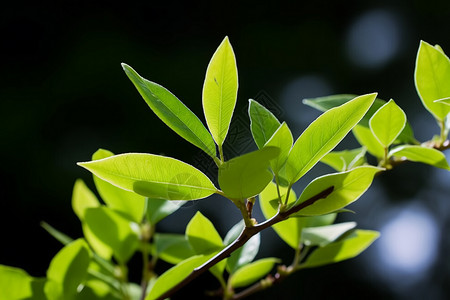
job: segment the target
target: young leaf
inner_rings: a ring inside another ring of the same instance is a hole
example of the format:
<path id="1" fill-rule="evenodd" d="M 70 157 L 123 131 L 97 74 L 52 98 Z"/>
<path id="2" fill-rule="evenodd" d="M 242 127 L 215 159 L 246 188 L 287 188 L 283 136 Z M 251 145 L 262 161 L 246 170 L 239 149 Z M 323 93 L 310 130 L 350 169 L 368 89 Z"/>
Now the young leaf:
<path id="1" fill-rule="evenodd" d="M 87 275 L 87 271 L 91 260 L 91 253 L 87 244 L 83 239 L 78 239 L 67 245 L 56 254 L 54 258 L 53 258 L 47 271 L 47 279 L 51 282 L 47 288 L 47 283 L 44 291 L 51 290 L 52 295 L 56 290 L 61 293 L 59 298 L 64 299 L 69 299 L 77 293 L 77 288 L 85 279 Z"/>
<path id="2" fill-rule="evenodd" d="M 368 152 L 377 158 L 380 159 L 384 158 L 385 152 L 383 145 L 381 145 L 377 138 L 374 135 L 372 131 L 368 128 L 360 125 L 356 125 L 353 129 L 352 131 L 354 135 L 357 140 L 362 146 L 366 147 Z"/>
<path id="3" fill-rule="evenodd" d="M 145 198 L 132 192 L 119 188 L 100 178 L 94 175 L 94 180 L 97 190 L 101 197 L 108 207 L 121 213 L 134 222 L 140 223 L 142 220 L 145 208 Z M 103 149 L 99 149 L 93 154 L 92 159 L 93 161 L 115 156 L 112 152 Z"/>
<path id="4" fill-rule="evenodd" d="M 238 76 L 236 62 L 234 52 L 227 36 L 225 37 L 213 56 L 208 66 L 203 88 L 203 108 L 208 127 L 215 141 L 220 149 L 226 137 L 236 103 L 238 86 Z"/>
<path id="5" fill-rule="evenodd" d="M 345 233 L 354 228 L 355 228 L 356 224 L 355 222 L 344 222 L 346 223 L 341 223 L 325 226 L 314 227 L 304 228 L 302 232 L 302 242 L 307 246 L 318 246 L 322 247 L 336 240 Z"/>
<path id="6" fill-rule="evenodd" d="M 249 285 L 255 282 L 264 276 L 271 271 L 275 263 L 279 263 L 281 259 L 275 258 L 264 258 L 244 266 L 237 270 L 229 279 L 232 287 L 235 288 L 244 287 Z"/>
<path id="7" fill-rule="evenodd" d="M 406 124 L 406 115 L 400 107 L 391 99 L 391 100 L 381 107 L 371 118 L 369 123 L 371 131 L 380 143 L 386 148 L 387 148 L 393 143 L 404 128 Z"/>
<path id="8" fill-rule="evenodd" d="M 375 100 L 377 94 L 368 94 L 356 98 L 342 105 L 329 110 L 324 113 L 313 122 L 309 126 L 296 141 L 289 154 L 286 164 L 286 176 L 291 184 L 295 183 L 315 165 L 320 159 L 333 149 L 362 118 Z"/>
<path id="9" fill-rule="evenodd" d="M 271 147 L 264 147 L 263 149 L 257 150 L 232 159 L 226 162 L 219 167 L 218 181 L 223 192 L 231 199 L 245 199 L 259 194 L 273 178 L 272 174 L 268 169 L 270 161 L 278 156 L 280 152 L 279 148 Z"/>
<path id="10" fill-rule="evenodd" d="M 155 233 L 154 237 L 155 251 L 156 251 L 155 255 L 165 261 L 172 264 L 177 264 L 186 259 L 190 257 L 196 255 L 186 236 L 179 234 L 171 234 Z"/>
<path id="11" fill-rule="evenodd" d="M 265 144 L 272 136 L 279 127 L 281 125 L 277 118 L 267 109 L 263 106 L 251 98 L 249 101 L 249 107 L 248 111 L 250 119 L 250 127 L 255 143 L 260 150 Z"/>
<path id="12" fill-rule="evenodd" d="M 166 292 L 175 286 L 191 273 L 196 267 L 198 267 L 207 261 L 211 256 L 200 255 L 196 255 L 198 256 L 193 256 L 183 261 L 165 272 L 160 276 L 154 284 L 148 295 L 146 296 L 145 300 L 154 300 L 159 298 Z"/>
<path id="13" fill-rule="evenodd" d="M 227 269 L 230 274 L 233 274 L 236 270 L 245 265 L 251 262 L 256 256 L 259 250 L 260 244 L 260 232 L 251 238 L 240 248 L 233 252 L 227 260 Z M 227 234 L 224 239 L 224 244 L 227 245 L 231 244 L 235 240 L 236 240 L 244 228 L 244 223 L 241 219 L 241 221 L 234 225 Z"/>
<path id="14" fill-rule="evenodd" d="M 403 145 L 393 149 L 389 152 L 389 156 L 393 156 L 401 158 L 405 158 L 410 161 L 423 163 L 431 165 L 443 169 L 450 170 L 450 167 L 448 163 L 444 154 L 440 151 L 436 149 L 419 146 L 409 145 Z"/>
<path id="15" fill-rule="evenodd" d="M 319 177 L 313 180 L 305 189 L 295 204 L 295 206 L 307 200 L 329 187 L 333 187 L 333 191 L 326 198 L 320 199 L 313 203 L 298 211 L 295 215 L 310 216 L 321 215 L 331 213 L 340 209 L 357 200 L 370 186 L 376 173 L 380 172 L 382 169 L 371 166 L 361 166 L 346 172 L 330 174 Z"/>
<path id="16" fill-rule="evenodd" d="M 340 240 L 319 248 L 313 252 L 299 268 L 307 268 L 316 267 L 338 262 L 355 257 L 367 248 L 379 237 L 379 233 L 375 231 L 363 230 L 356 230 L 356 231 L 344 239 Z"/>
<path id="17" fill-rule="evenodd" d="M 195 114 L 178 99 L 178 98 L 165 88 L 153 82 L 147 80 L 140 76 L 136 71 L 126 64 L 121 64 L 126 74 L 133 83 L 145 101 L 155 114 L 167 125 L 178 134 L 185 139 L 205 152 L 212 157 L 216 157 L 216 150 L 214 142 L 211 135 Z"/>
<path id="18" fill-rule="evenodd" d="M 443 121 L 450 112 L 450 106 L 440 102 L 435 102 L 435 100 L 450 98 L 450 60 L 440 49 L 429 44 L 427 42 L 421 41 L 418 51 L 415 70 L 415 83 L 417 91 L 425 108 L 439 121 Z"/>
<path id="19" fill-rule="evenodd" d="M 198 211 L 197 212 L 187 225 L 186 230 L 186 236 L 190 244 L 194 250 L 196 254 L 209 254 L 213 252 L 221 250 L 224 246 L 221 238 L 211 221 Z"/>
<path id="20" fill-rule="evenodd" d="M 99 160 L 78 164 L 87 169 L 100 178 L 109 182 L 114 185 L 126 190 L 151 198 L 158 198 L 172 200 L 191 200 L 204 198 L 216 192 L 217 191 L 210 179 L 200 171 L 187 163 L 168 157 L 150 154 L 134 153 L 129 153 L 114 156 Z"/>
<path id="21" fill-rule="evenodd" d="M 77 179 L 75 183 L 73 190 L 72 197 L 72 206 L 73 210 L 78 217 L 82 221 L 84 218 L 84 213 L 87 208 L 100 206 L 100 203 L 97 198 L 94 194 L 85 184 L 83 180 Z"/>
<path id="22" fill-rule="evenodd" d="M 91 231 L 94 236 L 104 244 L 110 247 L 113 252 L 115 257 L 119 262 L 123 263 L 127 262 L 130 257 L 136 250 L 139 242 L 138 231 L 138 225 L 130 221 L 114 211 L 105 207 L 99 207 L 95 208 L 90 208 L 85 211 L 85 220 L 84 225 Z"/>
<path id="23" fill-rule="evenodd" d="M 321 162 L 326 164 L 335 169 L 335 170 L 340 172 L 349 170 L 355 167 L 360 166 L 366 163 L 365 157 L 366 149 L 365 147 L 355 149 L 351 150 L 337 151 L 333 151 L 324 156 L 321 160 Z"/>
<path id="24" fill-rule="evenodd" d="M 280 170 L 284 165 L 288 156 L 290 150 L 291 150 L 293 143 L 293 137 L 291 132 L 289 128 L 284 121 L 272 136 L 266 143 L 263 147 L 276 147 L 280 149 L 280 152 L 278 156 L 270 162 L 271 168 L 276 176 Z"/>
<path id="25" fill-rule="evenodd" d="M 32 284 L 33 278 L 21 269 L 3 265 L 0 265 L 0 299 L 9 299 L 14 300 L 25 299 L 32 296 L 33 293 L 32 288 Z"/>
<path id="26" fill-rule="evenodd" d="M 177 210 L 181 207 L 181 203 L 175 201 L 171 201 L 163 199 L 151 199 L 147 198 L 147 216 L 150 224 L 155 225 L 160 221 Z"/>

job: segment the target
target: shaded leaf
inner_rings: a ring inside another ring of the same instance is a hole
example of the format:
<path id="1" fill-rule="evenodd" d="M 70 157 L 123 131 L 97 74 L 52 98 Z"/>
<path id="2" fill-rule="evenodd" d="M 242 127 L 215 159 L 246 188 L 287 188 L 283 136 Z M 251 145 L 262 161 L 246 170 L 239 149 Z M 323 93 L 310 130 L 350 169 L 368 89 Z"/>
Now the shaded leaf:
<path id="1" fill-rule="evenodd" d="M 201 212 L 197 211 L 197 212 L 187 225 L 186 230 L 186 236 L 195 253 L 198 254 L 209 254 L 216 251 L 221 250 L 224 246 L 221 238 L 219 234 L 210 220 L 205 217 Z"/>
<path id="2" fill-rule="evenodd" d="M 173 200 L 191 200 L 204 198 L 216 192 L 216 188 L 207 176 L 197 169 L 190 165 L 181 161 L 168 157 L 150 154 L 133 153 L 117 155 L 99 160 L 78 164 L 87 169 L 102 179 L 125 190 L 132 191 L 144 196 L 152 198 L 159 198 Z"/>
<path id="3" fill-rule="evenodd" d="M 320 246 L 322 247 L 334 241 L 347 232 L 352 229 L 356 227 L 356 222 L 346 222 L 344 223 L 340 223 L 326 226 L 312 227 L 304 228 L 302 232 L 302 241 L 305 245 L 310 246 Z"/>
<path id="4" fill-rule="evenodd" d="M 250 127 L 255 143 L 260 150 L 272 136 L 279 127 L 281 125 L 277 118 L 266 108 L 253 99 L 249 99 L 249 107 L 248 111 L 250 119 Z"/>
<path id="5" fill-rule="evenodd" d="M 186 236 L 181 234 L 171 234 L 155 233 L 154 238 L 154 242 L 156 249 L 155 255 L 159 257 L 165 261 L 172 264 L 177 264 L 186 259 L 190 257 L 196 255 L 188 240 Z"/>
<path id="6" fill-rule="evenodd" d="M 436 149 L 419 146 L 411 145 L 403 145 L 393 149 L 389 152 L 389 156 L 393 156 L 401 158 L 405 158 L 410 161 L 423 163 L 431 165 L 443 169 L 450 170 L 450 167 L 448 163 L 444 154 L 440 151 Z"/>
<path id="7" fill-rule="evenodd" d="M 379 142 L 386 148 L 390 146 L 394 142 L 398 136 L 403 130 L 406 124 L 406 115 L 400 107 L 391 99 L 391 100 L 384 105 L 371 117 L 370 122 L 370 128 L 372 132 Z"/>
<path id="8" fill-rule="evenodd" d="M 335 170 L 340 172 L 349 170 L 355 167 L 360 166 L 366 163 L 365 154 L 367 150 L 365 147 L 355 149 L 339 151 L 333 151 L 324 156 L 321 160 L 321 162 L 326 164 L 335 169 Z"/>
<path id="9" fill-rule="evenodd" d="M 149 222 L 153 225 L 157 224 L 160 221 L 180 208 L 182 204 L 176 201 L 172 201 L 161 199 L 147 198 L 147 215 Z"/>
<path id="10" fill-rule="evenodd" d="M 358 125 L 356 125 L 353 129 L 352 131 L 354 135 L 357 140 L 362 146 L 366 147 L 368 152 L 377 158 L 380 159 L 384 158 L 385 153 L 383 145 L 381 145 L 377 138 L 374 135 L 370 129 L 366 127 Z"/>
<path id="11" fill-rule="evenodd" d="M 277 157 L 270 161 L 271 169 L 273 170 L 274 174 L 278 174 L 280 170 L 284 165 L 286 161 L 293 144 L 293 137 L 291 132 L 289 128 L 284 121 L 280 126 L 266 143 L 263 147 L 275 147 L 281 150 Z"/>
<path id="12" fill-rule="evenodd" d="M 264 276 L 271 271 L 275 264 L 281 261 L 277 258 L 264 258 L 244 266 L 237 270 L 229 279 L 232 287 L 235 288 L 244 287 L 249 285 L 255 282 L 260 279 Z"/>

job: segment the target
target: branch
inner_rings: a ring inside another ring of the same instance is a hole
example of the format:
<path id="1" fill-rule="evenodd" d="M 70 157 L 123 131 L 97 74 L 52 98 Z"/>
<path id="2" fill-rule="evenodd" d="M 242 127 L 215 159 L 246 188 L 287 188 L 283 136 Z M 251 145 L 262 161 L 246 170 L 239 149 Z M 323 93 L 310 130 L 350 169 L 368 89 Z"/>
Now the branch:
<path id="1" fill-rule="evenodd" d="M 237 239 L 230 244 L 208 261 L 202 265 L 196 268 L 185 278 L 179 283 L 158 298 L 160 300 L 167 299 L 183 287 L 205 272 L 220 261 L 230 256 L 235 251 L 241 247 L 252 237 L 263 230 L 273 225 L 286 219 L 291 215 L 308 206 L 313 204 L 320 199 L 325 198 L 334 191 L 334 187 L 332 186 L 323 191 L 296 206 L 293 207 L 288 210 L 278 213 L 268 220 L 260 224 L 250 227 L 245 227 Z"/>

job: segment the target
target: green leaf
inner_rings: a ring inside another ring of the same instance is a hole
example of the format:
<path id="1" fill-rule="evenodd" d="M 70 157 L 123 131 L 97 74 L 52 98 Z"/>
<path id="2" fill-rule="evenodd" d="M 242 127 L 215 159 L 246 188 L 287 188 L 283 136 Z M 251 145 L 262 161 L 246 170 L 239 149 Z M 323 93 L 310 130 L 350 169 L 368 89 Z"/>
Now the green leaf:
<path id="1" fill-rule="evenodd" d="M 367 150 L 365 147 L 355 149 L 351 150 L 337 151 L 333 151 L 324 156 L 321 160 L 321 162 L 326 164 L 333 168 L 337 171 L 346 171 L 358 166 L 360 166 L 366 163 L 365 154 Z"/>
<path id="2" fill-rule="evenodd" d="M 271 271 L 275 263 L 279 263 L 281 259 L 275 258 L 264 258 L 244 266 L 236 271 L 229 279 L 232 287 L 235 288 L 244 287 L 249 285 L 255 282 L 260 279 L 264 276 Z"/>
<path id="3" fill-rule="evenodd" d="M 250 128 L 255 142 L 258 148 L 261 149 L 277 130 L 281 124 L 275 116 L 266 108 L 251 98 L 249 101 L 249 107 L 248 111 L 250 119 Z"/>
<path id="4" fill-rule="evenodd" d="M 147 198 L 147 216 L 150 224 L 155 225 L 160 221 L 180 208 L 182 204 L 176 201 L 172 201 L 161 199 Z"/>
<path id="5" fill-rule="evenodd" d="M 284 165 L 286 161 L 293 144 L 293 137 L 291 132 L 289 128 L 284 121 L 272 136 L 266 143 L 263 147 L 275 147 L 280 149 L 280 152 L 278 156 L 270 162 L 271 168 L 273 170 L 274 174 L 278 174 L 280 170 Z"/>
<path id="6" fill-rule="evenodd" d="M 72 242 L 73 240 L 73 239 L 53 227 L 47 223 L 45 222 L 41 222 L 41 226 L 53 237 L 64 245 L 66 245 Z"/>
<path id="7" fill-rule="evenodd" d="M 121 300 L 120 294 L 112 292 L 110 286 L 104 282 L 100 280 L 94 279 L 90 279 L 92 280 L 87 281 L 84 287 L 79 294 L 78 293 L 76 299 L 83 300 Z"/>
<path id="8" fill-rule="evenodd" d="M 142 77 L 132 68 L 126 64 L 122 64 L 123 69 L 128 77 L 133 83 L 145 101 L 155 114 L 168 126 L 178 134 L 189 142 L 201 149 L 213 158 L 216 157 L 216 150 L 214 142 L 210 134 L 197 116 L 174 95 L 169 90 L 158 84 L 150 81 Z"/>
<path id="9" fill-rule="evenodd" d="M 423 163 L 431 165 L 443 169 L 450 170 L 450 167 L 448 163 L 444 154 L 440 151 L 436 149 L 419 146 L 409 145 L 404 145 L 395 148 L 390 151 L 388 156 L 393 156 L 406 159 L 410 161 Z"/>
<path id="10" fill-rule="evenodd" d="M 145 198 L 133 192 L 130 192 L 115 186 L 106 181 L 105 181 L 94 175 L 94 180 L 97 190 L 101 197 L 108 207 L 121 213 L 134 222 L 140 223 L 142 220 L 145 208 Z M 114 155 L 111 151 L 100 149 L 93 154 L 92 159 L 94 161 L 110 157 Z"/>
<path id="11" fill-rule="evenodd" d="M 207 261 L 211 256 L 199 255 L 189 258 L 185 260 L 168 270 L 160 276 L 159 276 L 149 293 L 145 299 L 148 300 L 153 300 L 157 299 L 170 289 L 175 286 L 191 273 L 194 269 L 198 267 Z"/>
<path id="12" fill-rule="evenodd" d="M 87 208 L 96 207 L 100 206 L 100 203 L 97 198 L 94 194 L 85 184 L 83 180 L 77 179 L 75 183 L 73 190 L 72 197 L 72 207 L 75 213 L 82 222 L 84 219 L 84 213 Z"/>
<path id="13" fill-rule="evenodd" d="M 190 257 L 195 255 L 194 251 L 186 236 L 179 234 L 171 234 L 155 233 L 154 237 L 154 241 L 156 249 L 156 256 L 169 263 L 173 264 L 177 264 L 186 259 Z"/>
<path id="14" fill-rule="evenodd" d="M 333 149 L 362 118 L 375 100 L 377 94 L 368 94 L 356 98 L 340 106 L 331 109 L 327 111 L 320 116 L 312 123 L 309 126 L 296 141 L 289 154 L 286 164 L 286 176 L 291 184 L 295 183 L 315 165 L 320 159 Z"/>
<path id="15" fill-rule="evenodd" d="M 139 225 L 130 221 L 114 211 L 105 207 L 99 207 L 95 208 L 90 208 L 86 210 L 84 223 L 96 238 L 109 247 L 114 253 L 115 258 L 122 263 L 126 263 L 128 260 L 136 250 L 138 245 L 139 239 L 138 233 L 139 231 Z"/>
<path id="16" fill-rule="evenodd" d="M 376 173 L 377 173 L 384 169 L 371 166 L 361 166 L 345 172 L 331 174 L 322 176 L 315 179 L 307 186 L 295 204 L 295 206 L 307 200 L 323 191 L 325 188 L 333 187 L 333 191 L 325 198 L 320 199 L 300 210 L 295 215 L 310 216 L 327 214 L 338 210 L 357 200 L 370 186 Z"/>
<path id="17" fill-rule="evenodd" d="M 216 192 L 217 191 L 210 179 L 200 171 L 187 163 L 168 157 L 150 154 L 134 153 L 117 155 L 103 159 L 84 163 L 79 163 L 79 165 L 87 169 L 100 178 L 107 181 L 112 184 L 126 190 L 135 192 L 146 197 L 173 200 L 191 200 L 204 198 Z"/>
<path id="18" fill-rule="evenodd" d="M 338 262 L 355 257 L 367 248 L 379 237 L 379 233 L 375 231 L 363 230 L 354 230 L 356 231 L 344 239 L 319 248 L 309 255 L 305 262 L 299 266 L 302 268 L 307 268 L 316 267 Z"/>
<path id="19" fill-rule="evenodd" d="M 443 121 L 450 111 L 450 106 L 440 102 L 435 102 L 435 100 L 450 98 L 450 60 L 440 49 L 429 44 L 421 40 L 418 51 L 415 70 L 415 83 L 417 91 L 425 108 L 439 121 Z"/>
<path id="20" fill-rule="evenodd" d="M 259 250 L 260 244 L 260 232 L 252 237 L 241 247 L 232 253 L 227 260 L 227 269 L 231 275 L 238 269 L 243 266 L 251 262 L 256 256 Z M 241 221 L 234 225 L 227 234 L 224 240 L 224 244 L 228 245 L 238 238 L 240 234 L 243 230 L 245 225 L 242 219 Z"/>
<path id="21" fill-rule="evenodd" d="M 87 244 L 83 239 L 78 239 L 67 245 L 57 253 L 51 262 L 47 271 L 47 278 L 51 283 L 47 282 L 45 288 L 45 292 L 52 295 L 49 299 L 58 294 L 60 299 L 69 299 L 76 294 L 78 286 L 84 281 L 87 275 L 87 271 L 91 260 L 91 253 Z"/>
<path id="22" fill-rule="evenodd" d="M 219 234 L 210 220 L 205 217 L 201 212 L 197 211 L 197 212 L 187 225 L 185 233 L 190 244 L 194 250 L 196 254 L 210 254 L 211 252 L 215 252 L 222 249 L 224 246 L 221 238 Z"/>
<path id="23" fill-rule="evenodd" d="M 237 67 L 234 52 L 227 36 L 225 37 L 213 56 L 208 66 L 203 88 L 203 108 L 208 127 L 217 145 L 221 147 L 226 137 L 236 103 L 238 86 L 238 78 Z"/>
<path id="24" fill-rule="evenodd" d="M 336 240 L 345 233 L 354 228 L 355 228 L 356 224 L 355 222 L 347 222 L 325 226 L 314 227 L 304 228 L 302 232 L 302 242 L 307 246 L 320 246 L 322 247 Z"/>
<path id="25" fill-rule="evenodd" d="M 371 118 L 369 123 L 371 131 L 380 143 L 387 149 L 396 139 L 405 127 L 406 123 L 406 115 L 400 107 L 391 99 L 391 100 L 381 107 Z"/>
<path id="26" fill-rule="evenodd" d="M 32 296 L 32 284 L 33 278 L 21 269 L 3 265 L 0 265 L 0 299 L 17 300 L 26 298 Z"/>
<path id="27" fill-rule="evenodd" d="M 232 159 L 226 162 L 219 167 L 218 181 L 223 192 L 231 199 L 245 199 L 259 194 L 273 178 L 272 174 L 268 169 L 271 160 L 275 158 L 279 155 L 280 151 L 278 148 L 272 147 L 264 147 L 263 149 L 257 150 Z"/>
<path id="28" fill-rule="evenodd" d="M 383 145 L 381 145 L 377 138 L 374 135 L 372 131 L 368 128 L 360 125 L 356 125 L 353 129 L 352 131 L 354 135 L 357 140 L 362 146 L 366 147 L 368 152 L 377 158 L 380 159 L 384 158 L 385 153 Z"/>
<path id="29" fill-rule="evenodd" d="M 450 105 L 450 97 L 446 97 L 448 98 L 439 99 L 434 101 L 434 102 L 438 103 L 447 104 L 445 105 Z"/>

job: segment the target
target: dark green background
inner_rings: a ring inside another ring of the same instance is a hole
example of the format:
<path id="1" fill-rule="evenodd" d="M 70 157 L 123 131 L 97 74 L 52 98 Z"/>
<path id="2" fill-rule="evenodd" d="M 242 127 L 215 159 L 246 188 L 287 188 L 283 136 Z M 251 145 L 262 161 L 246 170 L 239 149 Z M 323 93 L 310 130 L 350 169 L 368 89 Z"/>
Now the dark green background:
<path id="1" fill-rule="evenodd" d="M 93 188 L 90 174 L 76 166 L 76 162 L 89 160 L 92 153 L 101 147 L 117 153 L 130 152 L 145 152 L 168 155 L 192 163 L 199 162 L 198 150 L 180 138 L 157 119 L 140 97 L 121 69 L 121 61 L 131 65 L 143 76 L 168 88 L 204 120 L 201 105 L 201 92 L 206 68 L 211 56 L 225 35 L 229 36 L 237 58 L 240 83 L 235 117 L 245 127 L 245 111 L 248 99 L 262 95 L 276 102 L 283 117 L 289 115 L 289 110 L 301 108 L 299 119 L 309 115 L 308 123 L 317 115 L 317 111 L 300 104 L 293 108 L 280 102 L 285 85 L 302 75 L 320 76 L 328 82 L 331 89 L 298 95 L 297 104 L 306 96 L 322 96 L 329 92 L 362 94 L 376 91 L 382 99 L 394 98 L 406 112 L 419 140 L 429 139 L 438 130 L 421 106 L 414 87 L 413 76 L 415 58 L 420 39 L 438 44 L 450 53 L 450 3 L 443 1 L 320 1 L 293 4 L 262 1 L 249 1 L 234 4 L 214 2 L 203 4 L 180 1 L 106 3 L 102 5 L 70 1 L 56 5 L 11 3 L 0 11 L 2 66 L 0 89 L 0 169 L 2 176 L 0 191 L 0 263 L 25 268 L 32 276 L 43 276 L 53 255 L 60 249 L 60 245 L 38 225 L 43 220 L 74 237 L 81 236 L 79 221 L 72 212 L 70 202 L 73 184 L 77 178 L 82 178 Z M 258 299 L 273 297 L 280 299 L 306 298 L 316 294 L 318 298 L 359 299 L 415 298 L 409 294 L 394 293 L 388 286 L 373 278 L 370 268 L 361 266 L 363 257 L 353 261 L 297 274 L 280 285 L 253 298 Z M 395 56 L 384 65 L 367 68 L 353 64 L 346 51 L 347 32 L 358 18 L 373 10 L 382 10 L 396 16 L 402 25 L 401 47 Z M 429 179 L 430 168 L 414 165 L 376 179 L 387 192 L 386 202 L 405 203 L 424 189 L 437 189 Z M 414 296 L 450 297 L 449 243 L 446 230 L 450 219 L 443 216 L 439 223 L 443 232 L 439 248 L 440 257 L 430 273 L 433 289 L 426 282 L 416 286 Z M 240 214 L 223 199 L 210 199 L 222 207 L 219 212 L 205 200 L 185 208 L 173 230 L 181 232 L 196 208 L 213 219 L 228 208 L 227 215 L 218 225 L 223 236 Z M 290 263 L 291 253 L 274 235 L 267 234 L 276 243 L 263 254 L 284 256 Z M 198 291 L 204 279 L 215 289 L 216 283 L 206 276 L 186 291 Z M 362 225 L 369 229 L 378 229 L 375 224 L 363 220 Z M 295 138 L 302 132 L 300 126 L 294 133 Z M 358 211 L 363 218 L 368 211 Z M 449 195 L 449 187 L 442 194 Z"/>

